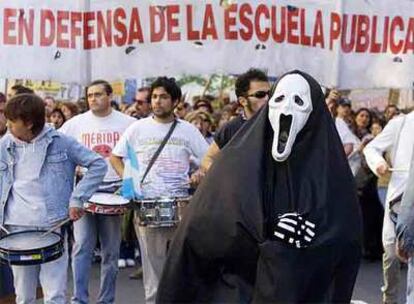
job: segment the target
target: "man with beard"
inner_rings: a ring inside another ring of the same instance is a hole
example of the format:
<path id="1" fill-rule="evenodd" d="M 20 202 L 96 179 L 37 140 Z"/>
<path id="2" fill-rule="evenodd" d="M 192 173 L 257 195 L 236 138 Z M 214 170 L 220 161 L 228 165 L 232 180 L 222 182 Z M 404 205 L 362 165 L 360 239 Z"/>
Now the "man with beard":
<path id="1" fill-rule="evenodd" d="M 264 72 L 258 69 L 250 69 L 238 77 L 235 84 L 235 92 L 239 103 L 243 108 L 243 114 L 225 124 L 216 134 L 213 142 L 209 147 L 207 153 L 202 162 L 202 167 L 203 171 L 207 171 L 220 151 L 230 140 L 233 136 L 241 127 L 241 126 L 265 105 L 269 99 L 270 87 L 268 78 Z"/>
<path id="2" fill-rule="evenodd" d="M 361 221 L 353 178 L 334 124 L 326 106 L 321 88 L 311 76 L 299 71 L 293 71 L 281 77 L 267 105 L 243 126 L 222 151 L 197 190 L 169 249 L 169 254 L 160 284 L 157 299 L 158 303 L 208 302 L 303 303 L 345 303 L 350 301 L 361 255 L 360 241 Z"/>
<path id="3" fill-rule="evenodd" d="M 151 86 L 151 104 L 153 115 L 149 117 L 138 120 L 125 131 L 112 153 L 111 163 L 120 176 L 123 176 L 124 168 L 124 160 L 128 155 L 128 151 L 134 151 L 139 164 L 138 176 L 141 181 L 142 194 L 146 199 L 183 197 L 187 197 L 189 188 L 189 176 L 190 162 L 194 162 L 199 164 L 206 151 L 208 146 L 202 135 L 195 126 L 185 121 L 175 118 L 174 109 L 180 100 L 181 96 L 181 91 L 174 79 L 165 77 L 158 77 Z M 164 265 L 169 244 L 176 227 L 165 227 L 153 228 L 140 225 L 139 220 L 136 213 L 135 229 L 140 244 L 145 294 L 146 303 L 154 303 L 160 278 Z M 166 137 L 166 133 L 171 135 L 155 160 L 154 156 Z"/>

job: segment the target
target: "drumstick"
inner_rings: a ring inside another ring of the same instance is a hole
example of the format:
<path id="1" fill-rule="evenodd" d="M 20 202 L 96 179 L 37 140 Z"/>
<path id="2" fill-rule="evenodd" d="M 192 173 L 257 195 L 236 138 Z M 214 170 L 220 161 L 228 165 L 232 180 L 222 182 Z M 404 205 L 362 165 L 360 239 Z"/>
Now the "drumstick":
<path id="1" fill-rule="evenodd" d="M 1 225 L 0 224 L 0 229 L 7 233 L 7 234 L 11 234 L 10 233 L 6 228 Z"/>
<path id="2" fill-rule="evenodd" d="M 64 221 L 60 222 L 41 235 L 40 237 L 43 237 L 48 235 L 54 231 L 55 230 L 59 228 L 70 221 L 70 218 L 65 219 Z"/>
<path id="3" fill-rule="evenodd" d="M 388 170 L 391 172 L 407 172 L 408 170 L 408 168 L 389 168 Z"/>

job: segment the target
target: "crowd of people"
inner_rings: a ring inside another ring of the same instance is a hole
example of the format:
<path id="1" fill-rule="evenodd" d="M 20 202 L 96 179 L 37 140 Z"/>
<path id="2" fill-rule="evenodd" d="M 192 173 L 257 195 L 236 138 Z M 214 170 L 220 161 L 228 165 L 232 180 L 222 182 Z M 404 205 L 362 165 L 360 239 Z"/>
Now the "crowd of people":
<path id="1" fill-rule="evenodd" d="M 118 104 L 113 100 L 112 87 L 106 80 L 97 80 L 88 85 L 84 102 L 77 103 L 57 100 L 50 96 L 40 98 L 30 89 L 20 85 L 13 86 L 6 96 L 0 93 L 0 164 L 6 164 L 4 169 L 0 168 L 3 204 L 0 213 L 0 224 L 7 231 L 13 233 L 29 229 L 46 230 L 68 217 L 74 222 L 72 228 L 60 230 L 70 239 L 71 248 L 55 261 L 40 265 L 28 266 L 12 266 L 17 303 L 33 303 L 36 296 L 36 285 L 39 277 L 46 303 L 66 303 L 66 270 L 71 256 L 74 287 L 71 303 L 88 303 L 90 272 L 95 250 L 99 246 L 101 265 L 101 280 L 98 303 L 114 303 L 118 268 L 135 265 L 138 251 L 141 261 L 130 278 L 143 278 L 146 303 L 156 303 L 158 288 L 176 227 L 153 229 L 140 224 L 139 215 L 131 211 L 121 216 L 110 216 L 85 212 L 82 205 L 96 192 L 119 193 L 130 148 L 140 162 L 139 173 L 142 196 L 146 198 L 165 197 L 187 197 L 197 188 L 222 151 L 240 129 L 268 104 L 273 92 L 272 86 L 263 70 L 251 69 L 238 77 L 235 84 L 236 101 L 212 96 L 195 96 L 192 101 L 185 100 L 174 78 L 159 77 L 148 87 L 139 88 L 131 102 Z M 366 108 L 353 109 L 351 100 L 336 90 L 327 89 L 324 98 L 353 176 L 362 217 L 362 256 L 369 261 L 383 260 L 384 284 L 382 290 L 384 303 L 399 303 L 400 261 L 408 257 L 411 247 L 397 239 L 405 237 L 407 222 L 400 222 L 399 207 L 406 188 L 414 141 L 410 132 L 414 127 L 414 113 L 404 113 L 395 105 L 388 105 L 383 112 Z M 406 299 L 414 302 L 413 283 L 409 279 Z M 14 164 L 8 171 L 7 164 Z"/>

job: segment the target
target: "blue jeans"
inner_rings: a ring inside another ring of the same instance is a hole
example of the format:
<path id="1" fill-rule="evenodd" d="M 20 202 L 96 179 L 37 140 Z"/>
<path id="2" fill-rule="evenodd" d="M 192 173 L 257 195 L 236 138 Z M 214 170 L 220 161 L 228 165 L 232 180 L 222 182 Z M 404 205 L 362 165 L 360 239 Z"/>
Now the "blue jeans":
<path id="1" fill-rule="evenodd" d="M 83 217 L 74 223 L 74 236 L 75 242 L 73 248 L 72 266 L 74 286 L 74 294 L 72 298 L 72 303 L 81 304 L 85 304 L 89 302 L 89 296 L 88 289 L 90 274 L 92 263 L 93 251 L 97 243 L 98 237 L 101 248 L 101 273 L 100 277 L 101 281 L 97 303 L 107 304 L 115 302 L 116 279 L 118 271 L 119 248 L 121 240 L 121 217 L 117 216 L 99 215 L 86 213 Z"/>
<path id="2" fill-rule="evenodd" d="M 43 292 L 45 304 L 63 304 L 67 303 L 66 298 L 68 259 L 67 248 L 66 243 L 64 253 L 59 259 L 38 265 L 23 266 L 11 265 L 14 279 L 13 279 L 16 296 L 16 304 L 36 304 L 36 292 L 39 280 Z M 16 226 L 7 226 L 7 229 L 11 232 L 15 232 L 29 230 L 47 230 L 47 228 L 26 227 Z"/>

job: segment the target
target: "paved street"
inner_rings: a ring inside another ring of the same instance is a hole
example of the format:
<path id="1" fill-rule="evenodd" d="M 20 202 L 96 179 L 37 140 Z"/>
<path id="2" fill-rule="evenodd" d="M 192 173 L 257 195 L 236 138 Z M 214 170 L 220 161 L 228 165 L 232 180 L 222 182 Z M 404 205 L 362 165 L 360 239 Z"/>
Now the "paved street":
<path id="1" fill-rule="evenodd" d="M 381 303 L 381 299 L 380 288 L 382 283 L 381 262 L 370 263 L 368 262 L 363 262 L 359 273 L 353 299 L 356 303 L 363 303 L 376 304 Z M 144 292 L 142 284 L 142 280 L 134 281 L 128 279 L 128 274 L 134 270 L 130 268 L 121 269 L 118 279 L 116 301 L 117 304 L 125 304 L 144 303 Z M 92 300 L 91 303 L 96 302 L 96 294 L 99 288 L 99 267 L 95 264 L 93 268 L 92 282 L 90 287 Z M 356 302 L 358 300 L 363 302 Z M 70 281 L 70 287 L 72 284 Z"/>

